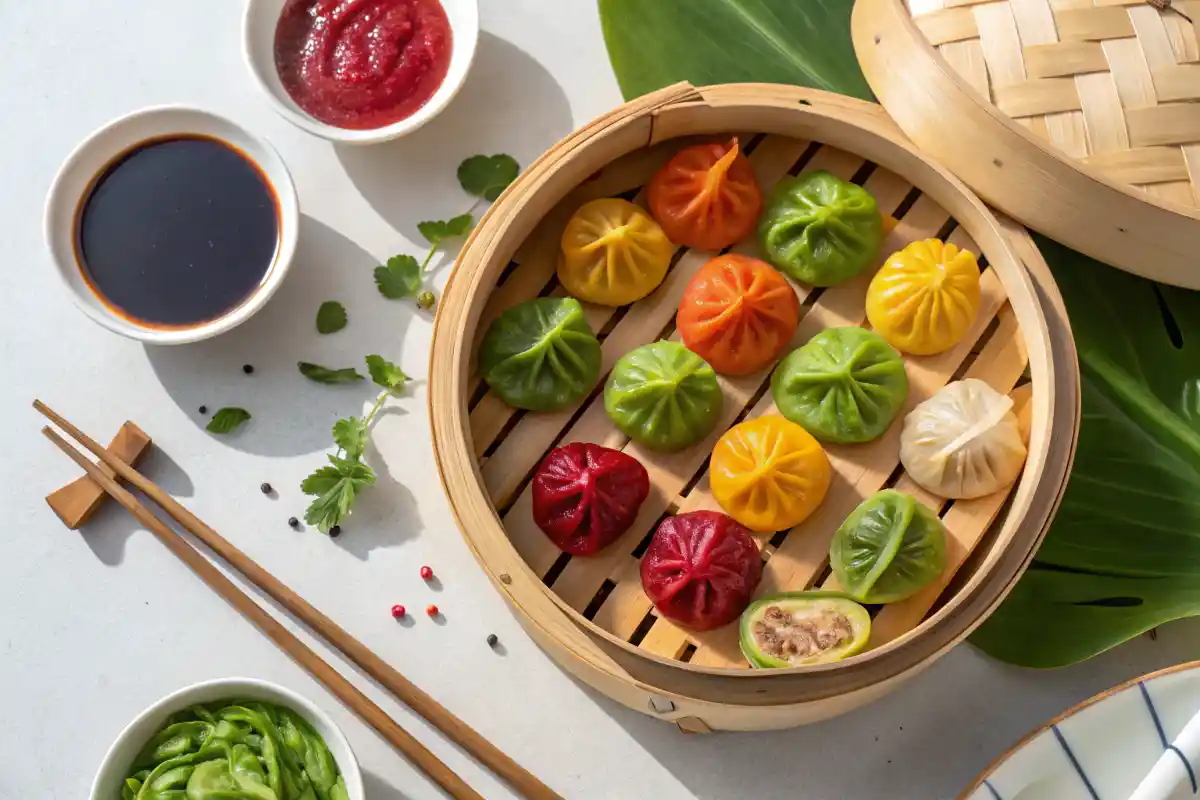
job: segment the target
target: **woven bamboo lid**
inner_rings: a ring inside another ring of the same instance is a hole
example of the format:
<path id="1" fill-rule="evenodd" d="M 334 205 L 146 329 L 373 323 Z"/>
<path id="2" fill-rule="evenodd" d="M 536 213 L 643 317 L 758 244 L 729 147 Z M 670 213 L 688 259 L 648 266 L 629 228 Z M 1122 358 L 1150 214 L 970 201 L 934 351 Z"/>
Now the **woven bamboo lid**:
<path id="1" fill-rule="evenodd" d="M 855 47 L 867 80 L 887 110 L 909 137 L 971 185 L 982 197 L 1033 228 L 1107 263 L 1160 281 L 1200 289 L 1200 43 L 1195 22 L 1200 22 L 1200 0 L 975 0 L 857 0 L 853 23 Z"/>

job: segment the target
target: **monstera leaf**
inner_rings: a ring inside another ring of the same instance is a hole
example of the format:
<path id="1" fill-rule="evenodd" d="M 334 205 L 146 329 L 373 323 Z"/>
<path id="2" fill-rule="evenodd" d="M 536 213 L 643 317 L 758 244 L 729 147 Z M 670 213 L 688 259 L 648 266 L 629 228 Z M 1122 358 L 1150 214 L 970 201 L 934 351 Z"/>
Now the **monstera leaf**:
<path id="1" fill-rule="evenodd" d="M 684 79 L 696 85 L 737 82 L 770 82 L 795 84 L 868 99 L 874 98 L 858 67 L 848 29 L 853 0 L 598 0 L 606 45 L 622 92 L 627 100 Z"/>
<path id="2" fill-rule="evenodd" d="M 1026 666 L 1053 667 L 1083 660 L 1163 622 L 1200 613 L 1200 294 L 1158 285 L 1102 265 L 1044 238 L 1037 241 L 1052 268 L 1069 310 L 1081 362 L 1083 418 L 1074 469 L 1059 513 L 1036 559 L 1007 600 L 971 640 L 996 658 Z M 793 83 L 864 98 L 871 96 L 855 60 L 847 28 L 852 0 L 598 0 L 607 44 L 616 75 L 627 98 L 685 79 L 697 84 L 753 80 Z"/>
<path id="3" fill-rule="evenodd" d="M 1036 559 L 1004 604 L 971 639 L 977 646 L 1000 659 L 1028 666 L 1053 667 L 1080 661 L 1165 621 L 1200 613 L 1200 293 L 1159 285 L 1100 264 L 1045 238 L 1037 242 L 1051 267 L 1068 308 L 1080 358 L 1083 418 L 1074 468 L 1059 513 Z"/>

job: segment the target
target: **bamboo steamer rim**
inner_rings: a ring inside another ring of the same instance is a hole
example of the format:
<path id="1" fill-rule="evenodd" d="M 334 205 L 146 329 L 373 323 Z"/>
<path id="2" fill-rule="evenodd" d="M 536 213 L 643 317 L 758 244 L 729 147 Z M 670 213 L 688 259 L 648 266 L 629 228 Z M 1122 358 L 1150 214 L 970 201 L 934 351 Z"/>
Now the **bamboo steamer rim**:
<path id="1" fill-rule="evenodd" d="M 601 164 L 640 147 L 685 134 L 753 130 L 831 141 L 903 176 L 949 210 L 970 233 L 1001 276 L 1026 340 L 1033 379 L 1033 431 L 1028 462 L 1002 535 L 1009 542 L 1029 507 L 1050 448 L 1049 426 L 1055 393 L 1055 372 L 1045 320 L 1031 284 L 998 221 L 954 177 L 907 143 L 876 105 L 811 90 L 763 84 L 708 87 L 698 91 L 684 83 L 635 100 L 577 131 L 531 165 L 492 207 L 470 237 L 443 296 L 435 323 L 429 399 L 435 451 L 443 485 L 467 542 L 499 588 L 536 630 L 535 638 L 559 643 L 563 656 L 582 660 L 599 676 L 629 682 L 649 691 L 668 683 L 695 696 L 725 698 L 735 683 L 738 697 L 748 703 L 767 705 L 794 697 L 797 702 L 841 694 L 850 686 L 878 684 L 947 649 L 973 627 L 1010 587 L 1030 557 L 1061 494 L 1067 466 L 1054 475 L 1038 513 L 1036 528 L 1016 554 L 995 547 L 953 600 L 915 630 L 882 647 L 838 664 L 760 672 L 697 666 L 663 659 L 635 648 L 584 619 L 543 585 L 507 540 L 502 523 L 480 487 L 480 474 L 469 440 L 465 389 L 474 331 L 493 279 L 539 220 L 520 213 L 534 197 L 548 210 Z M 971 603 L 982 609 L 968 623 L 946 626 L 956 606 Z M 1007 577 L 999 589 L 984 580 L 1004 560 Z M 1073 397 L 1078 375 L 1072 352 L 1065 374 Z M 1069 464 L 1075 429 L 1067 432 L 1065 462 Z M 632 678 L 630 667 L 653 680 Z M 933 635 L 943 626 L 954 635 Z M 681 687 L 674 680 L 687 675 Z"/>
<path id="2" fill-rule="evenodd" d="M 571 641 L 553 636 L 548 627 L 514 604 L 518 619 L 543 650 L 570 673 L 632 709 L 678 725 L 682 732 L 692 733 L 725 730 L 757 731 L 792 727 L 825 719 L 864 705 L 920 672 L 970 633 L 975 624 L 957 630 L 946 627 L 935 651 L 922 660 L 909 660 L 896 675 L 871 686 L 826 700 L 810 697 L 800 700 L 773 691 L 770 704 L 747 704 L 745 698 L 697 698 L 646 681 L 625 671 L 604 653 L 576 650 Z M 1036 552 L 1061 501 L 1073 460 L 1081 414 L 1077 356 L 1066 310 L 1049 269 L 1025 229 L 1006 217 L 1001 222 L 1035 282 L 1052 330 L 1056 361 L 1073 379 L 1060 384 L 1055 407 L 1056 424 L 1070 432 L 1070 448 L 1052 452 L 1054 481 L 1046 480 L 1038 487 L 1039 505 L 1045 511 L 1039 519 L 1026 518 L 1027 527 L 1035 533 L 1025 554 L 1009 553 L 1017 563 L 1010 583 L 989 594 L 981 593 L 967 601 L 980 609 L 974 616 L 979 622 L 991 613 L 1009 593 Z M 502 591 L 504 582 L 485 565 L 485 569 Z M 930 640 L 940 632 L 930 632 Z"/>
<path id="3" fill-rule="evenodd" d="M 1150 279 L 1191 289 L 1200 289 L 1200 270 L 1193 255 L 1200 250 L 1200 207 L 1148 194 L 1110 177 L 1032 133 L 994 105 L 963 77 L 929 41 L 910 15 L 904 0 L 856 0 L 852 16 L 852 36 L 857 57 L 868 83 L 889 114 L 910 139 L 964 180 L 987 202 L 1025 224 L 1097 260 Z M 949 0 L 948 6 L 969 8 L 1001 4 L 1006 0 Z M 1114 9 L 1135 5 L 1140 0 L 1120 0 Z"/>

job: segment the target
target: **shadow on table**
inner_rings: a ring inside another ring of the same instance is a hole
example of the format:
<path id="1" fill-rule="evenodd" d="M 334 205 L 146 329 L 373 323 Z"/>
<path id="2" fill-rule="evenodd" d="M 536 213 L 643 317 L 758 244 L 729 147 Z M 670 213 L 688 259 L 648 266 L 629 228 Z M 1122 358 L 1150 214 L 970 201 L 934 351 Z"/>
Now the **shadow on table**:
<path id="1" fill-rule="evenodd" d="M 471 72 L 459 93 L 444 111 L 419 130 L 395 141 L 371 147 L 338 144 L 334 148 L 348 175 L 364 197 L 386 221 L 413 243 L 423 241 L 415 226 L 421 220 L 451 217 L 468 209 L 472 199 L 464 193 L 462 209 L 431 209 L 424 187 L 445 185 L 453 180 L 460 162 L 471 155 L 508 152 L 524 167 L 574 127 L 565 92 L 543 66 L 515 45 L 482 31 Z"/>
<path id="2" fill-rule="evenodd" d="M 297 361 L 309 361 L 331 367 L 354 367 L 365 376 L 364 355 L 374 352 L 396 361 L 402 335 L 418 310 L 414 302 L 383 299 L 373 281 L 372 270 L 380 261 L 338 232 L 310 216 L 302 215 L 297 253 L 289 274 L 276 294 L 260 312 L 239 327 L 213 339 L 185 346 L 167 347 L 146 346 L 145 351 L 158 379 L 174 401 L 200 428 L 206 425 L 211 414 L 223 406 L 244 407 L 253 418 L 232 434 L 212 436 L 214 441 L 246 452 L 272 456 L 289 456 L 326 450 L 332 445 L 331 426 L 341 417 L 359 413 L 378 396 L 378 388 L 368 380 L 350 385 L 320 385 L 306 379 L 297 371 Z M 314 327 L 317 308 L 325 300 L 339 300 L 347 310 L 350 324 L 337 334 L 319 335 Z M 245 364 L 253 365 L 253 375 L 242 372 Z M 207 415 L 197 412 L 200 405 L 207 406 Z"/>
<path id="3" fill-rule="evenodd" d="M 407 796 L 392 786 L 379 776 L 363 769 L 362 774 L 364 793 L 366 800 L 407 800 Z"/>
<path id="4" fill-rule="evenodd" d="M 342 548 L 363 561 L 368 560 L 373 550 L 396 546 L 419 535 L 424 527 L 420 515 L 416 499 L 410 490 L 393 476 L 373 442 L 368 447 L 365 460 L 375 471 L 377 484 L 369 490 L 362 492 L 356 500 L 352 514 L 342 526 L 343 532 L 335 541 Z M 388 409 L 388 415 L 402 413 L 402 408 Z"/>
<path id="5" fill-rule="evenodd" d="M 143 527 L 117 503 L 109 498 L 101 507 L 96 514 L 78 533 L 101 562 L 109 566 L 122 564 L 127 540 Z M 155 445 L 149 451 L 139 465 L 138 470 L 169 494 L 177 498 L 192 497 L 194 486 L 189 476 L 177 462 Z"/>
<path id="6" fill-rule="evenodd" d="M 1200 620 L 1187 620 L 1168 625 L 1155 642 L 1143 636 L 1081 664 L 1057 670 L 1020 669 L 994 660 L 964 644 L 886 697 L 843 716 L 797 729 L 767 732 L 684 735 L 672 726 L 601 698 L 603 709 L 699 799 L 802 796 L 808 800 L 837 800 L 850 797 L 955 798 L 985 767 L 1027 733 L 1071 706 L 1113 686 L 1152 671 L 1192 658 Z"/>

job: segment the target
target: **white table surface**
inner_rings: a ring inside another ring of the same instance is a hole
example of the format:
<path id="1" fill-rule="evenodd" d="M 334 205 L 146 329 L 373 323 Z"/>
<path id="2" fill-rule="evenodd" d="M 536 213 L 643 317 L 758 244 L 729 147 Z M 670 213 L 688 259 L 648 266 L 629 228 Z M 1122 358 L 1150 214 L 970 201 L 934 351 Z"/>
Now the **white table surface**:
<path id="1" fill-rule="evenodd" d="M 526 165 L 557 138 L 621 101 L 604 49 L 594 0 L 482 0 L 483 32 L 475 65 L 460 98 L 432 124 L 400 142 L 369 149 L 343 149 L 301 132 L 273 114 L 249 79 L 240 49 L 241 3 L 92 0 L 74 3 L 0 2 L 0 109 L 0 211 L 5 239 L 0 344 L 6 373 L 0 398 L 0 483 L 7 522 L 0 571 L 0 799 L 81 800 L 109 743 L 128 720 L 156 698 L 193 681 L 240 674 L 288 685 L 329 709 L 348 734 L 364 768 L 369 800 L 439 797 L 441 793 L 116 508 L 107 508 L 82 535 L 64 530 L 41 497 L 74 476 L 73 467 L 38 434 L 41 421 L 28 404 L 37 395 L 93 434 L 107 437 L 126 419 L 136 419 L 161 448 L 146 465 L 149 474 L 240 547 L 568 798 L 950 797 L 1020 735 L 1066 707 L 1121 680 L 1193 657 L 1200 627 L 1179 622 L 1076 668 L 1047 673 L 1011 669 L 963 645 L 894 696 L 829 723 L 783 733 L 691 736 L 605 700 L 558 669 L 526 636 L 467 551 L 443 499 L 429 443 L 423 381 L 389 408 L 374 431 L 381 486 L 366 493 L 340 540 L 289 530 L 285 519 L 304 510 L 298 483 L 322 460 L 332 422 L 372 400 L 368 388 L 321 387 L 304 381 L 293 366 L 300 358 L 340 366 L 380 351 L 417 377 L 426 374 L 431 320 L 408 303 L 382 300 L 372 283 L 371 268 L 392 253 L 421 253 L 416 221 L 458 214 L 471 204 L 456 185 L 454 167 L 471 153 L 509 152 Z M 196 104 L 228 115 L 271 139 L 294 172 L 305 216 L 297 262 L 282 290 L 254 320 L 216 341 L 178 348 L 150 349 L 101 330 L 74 309 L 56 283 L 41 237 L 42 198 L 58 165 L 73 146 L 96 126 L 137 107 L 168 103 Z M 423 722 L 359 676 L 356 683 L 490 799 L 509 792 Z M 199 405 L 245 405 L 256 417 L 240 434 L 221 439 L 203 432 Z M 345 332 L 321 338 L 312 329 L 317 304 L 333 297 L 346 303 L 351 321 Z M 435 594 L 417 576 L 420 565 L 431 564 L 445 585 Z M 400 627 L 388 613 L 396 601 L 415 611 L 412 627 Z M 445 611 L 445 625 L 432 624 L 421 612 L 433 600 Z M 483 639 L 494 631 L 505 645 L 503 656 L 490 651 Z M 258 493 L 262 480 L 278 488 L 276 500 Z"/>

